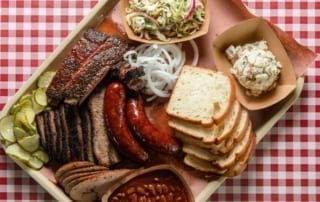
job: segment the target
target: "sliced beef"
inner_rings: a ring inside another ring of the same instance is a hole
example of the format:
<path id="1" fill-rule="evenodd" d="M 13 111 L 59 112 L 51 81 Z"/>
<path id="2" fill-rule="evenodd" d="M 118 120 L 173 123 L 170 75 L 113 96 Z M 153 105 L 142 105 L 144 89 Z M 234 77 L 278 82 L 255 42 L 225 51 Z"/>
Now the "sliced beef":
<path id="1" fill-rule="evenodd" d="M 90 97 L 88 101 L 88 107 L 91 119 L 93 130 L 93 146 L 94 154 L 98 162 L 98 164 L 107 166 L 108 167 L 119 162 L 121 158 L 110 141 L 108 137 L 107 131 L 105 123 L 103 114 L 103 110 L 104 96 L 105 88 L 98 88 Z"/>
<path id="2" fill-rule="evenodd" d="M 83 138 L 84 145 L 83 145 L 85 156 L 85 160 L 92 162 L 94 162 L 96 161 L 93 150 L 93 142 L 92 140 L 93 132 L 91 120 L 88 109 L 88 107 L 87 103 L 84 103 L 80 109 L 81 125 L 82 126 Z"/>
<path id="3" fill-rule="evenodd" d="M 91 59 L 90 61 L 82 66 L 80 71 L 73 75 L 72 79 L 67 83 L 65 91 L 66 96 L 65 98 L 65 102 L 74 105 L 81 104 L 89 95 L 93 90 L 107 74 L 110 70 L 111 66 L 122 60 L 123 55 L 129 48 L 129 44 L 120 38 L 113 36 L 108 38 L 104 44 L 100 46 L 95 55 Z"/>
<path id="4" fill-rule="evenodd" d="M 37 130 L 40 136 L 40 143 L 42 147 L 46 150 L 47 149 L 46 134 L 45 130 L 44 117 L 43 113 L 41 113 L 37 115 L 35 119 L 37 127 Z"/>
<path id="5" fill-rule="evenodd" d="M 56 160 L 59 162 L 64 159 L 65 154 L 64 151 L 64 144 L 63 139 L 62 139 L 64 135 L 63 133 L 61 120 L 60 116 L 59 109 L 55 109 L 57 110 L 54 110 L 54 119 L 57 132 L 57 138 L 56 142 L 57 146 L 57 151 L 55 157 L 56 155 Z"/>
<path id="6" fill-rule="evenodd" d="M 51 133 L 49 123 L 49 113 L 50 112 L 46 111 L 43 113 L 44 123 L 44 127 L 46 143 L 47 147 L 45 148 L 50 158 L 51 157 L 54 155 L 52 141 Z"/>
<path id="7" fill-rule="evenodd" d="M 77 139 L 79 153 L 76 155 L 78 155 L 77 160 L 85 161 L 84 144 L 84 136 L 82 128 L 82 122 L 80 114 L 78 107 L 73 107 L 73 112 L 74 120 L 76 125 L 77 133 L 73 135 L 76 135 L 76 139 Z"/>
<path id="8" fill-rule="evenodd" d="M 69 144 L 69 127 L 66 119 L 65 106 L 64 104 L 61 104 L 59 108 L 60 117 L 61 122 L 62 136 L 61 138 L 63 143 L 63 151 L 64 155 L 61 159 L 60 163 L 66 163 L 71 161 L 71 150 Z"/>
<path id="9" fill-rule="evenodd" d="M 46 124 L 48 128 L 48 132 L 49 132 L 48 136 L 50 136 L 49 140 L 50 144 L 49 144 L 51 147 L 51 151 L 54 155 L 58 153 L 57 134 L 57 132 L 55 122 L 55 115 L 54 111 L 51 110 L 46 113 L 47 115 L 47 120 Z"/>
<path id="10" fill-rule="evenodd" d="M 77 129 L 78 127 L 77 125 L 75 108 L 67 104 L 64 104 L 64 112 L 66 123 L 68 127 L 68 143 L 70 150 L 70 156 L 72 161 L 82 160 L 81 159 L 81 154 L 80 156 L 81 148 L 80 143 L 78 137 L 78 133 Z"/>

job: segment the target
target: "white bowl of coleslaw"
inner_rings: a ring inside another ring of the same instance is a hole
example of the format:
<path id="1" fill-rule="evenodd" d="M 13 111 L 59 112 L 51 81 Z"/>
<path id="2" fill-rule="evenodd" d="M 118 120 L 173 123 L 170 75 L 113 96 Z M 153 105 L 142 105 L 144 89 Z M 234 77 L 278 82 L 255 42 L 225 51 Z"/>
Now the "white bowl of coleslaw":
<path id="1" fill-rule="evenodd" d="M 209 7 L 206 5 L 208 0 L 174 0 L 176 1 L 168 0 L 123 0 L 121 3 L 121 14 L 124 27 L 129 39 L 144 43 L 155 43 L 159 44 L 172 43 L 177 43 L 190 40 L 206 34 L 209 28 Z"/>

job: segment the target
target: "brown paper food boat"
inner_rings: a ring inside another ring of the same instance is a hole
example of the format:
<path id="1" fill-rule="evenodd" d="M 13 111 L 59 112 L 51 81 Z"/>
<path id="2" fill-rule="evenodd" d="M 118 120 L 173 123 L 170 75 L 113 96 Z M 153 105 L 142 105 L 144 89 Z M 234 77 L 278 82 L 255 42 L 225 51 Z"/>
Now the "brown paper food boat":
<path id="1" fill-rule="evenodd" d="M 269 107 L 280 101 L 289 95 L 296 87 L 296 77 L 294 69 L 288 56 L 282 44 L 268 24 L 261 18 L 253 18 L 241 22 L 230 28 L 216 38 L 213 43 L 213 54 L 217 69 L 230 74 L 231 63 L 226 56 L 225 51 L 229 45 L 244 45 L 244 44 L 261 40 L 266 40 L 270 51 L 274 54 L 276 58 L 281 64 L 282 68 L 276 88 L 257 97 L 249 96 L 246 93 L 246 89 L 243 87 L 236 81 L 237 97 L 241 104 L 249 110 L 257 110 Z"/>
<path id="2" fill-rule="evenodd" d="M 210 8 L 207 4 L 207 0 L 203 0 L 205 7 L 205 20 L 201 27 L 201 29 L 191 35 L 184 37 L 180 38 L 174 37 L 176 38 L 170 38 L 170 40 L 168 41 L 163 41 L 152 39 L 150 40 L 142 38 L 136 35 L 128 24 L 125 18 L 126 15 L 125 10 L 128 6 L 129 2 L 129 0 L 123 0 L 119 3 L 121 3 L 121 14 L 122 22 L 124 26 L 126 32 L 129 39 L 140 42 L 145 43 L 165 44 L 172 43 L 177 43 L 186 41 L 194 39 L 204 35 L 208 32 L 210 21 Z"/>

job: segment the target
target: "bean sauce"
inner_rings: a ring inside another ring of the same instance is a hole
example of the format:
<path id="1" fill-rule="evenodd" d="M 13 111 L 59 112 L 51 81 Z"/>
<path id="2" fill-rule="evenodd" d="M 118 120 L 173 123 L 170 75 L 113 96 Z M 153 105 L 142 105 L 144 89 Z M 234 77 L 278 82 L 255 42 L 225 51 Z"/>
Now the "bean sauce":
<path id="1" fill-rule="evenodd" d="M 188 197 L 188 192 L 179 178 L 172 172 L 168 170 L 159 170 L 141 175 L 134 178 L 122 185 L 113 192 L 109 198 L 109 202 L 128 201 L 136 202 L 141 201 L 169 201 L 180 202 L 191 201 Z"/>

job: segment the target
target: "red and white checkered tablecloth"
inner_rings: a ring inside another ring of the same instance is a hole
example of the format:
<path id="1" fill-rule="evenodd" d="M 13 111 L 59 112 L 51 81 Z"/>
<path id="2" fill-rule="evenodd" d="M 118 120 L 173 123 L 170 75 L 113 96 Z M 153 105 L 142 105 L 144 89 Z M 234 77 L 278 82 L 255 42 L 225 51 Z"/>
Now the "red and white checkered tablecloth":
<path id="1" fill-rule="evenodd" d="M 241 175 L 232 179 L 228 179 L 215 193 L 211 198 L 212 201 L 320 201 L 320 145 L 320 93 L 320 62 L 318 58 L 310 67 L 306 73 L 306 78 L 304 88 L 300 98 L 262 141 L 257 147 L 254 155 L 246 171 Z M 38 67 L 41 63 L 81 20 L 97 2 L 96 0 L 0 0 L 0 108 L 1 110 L 7 101 Z M 269 19 L 291 34 L 301 43 L 317 53 L 320 53 L 320 0 L 245 0 L 244 2 L 260 16 Z M 0 201 L 49 201 L 53 198 L 39 185 L 20 169 L 13 161 L 6 157 L 4 151 L 0 148 Z"/>

